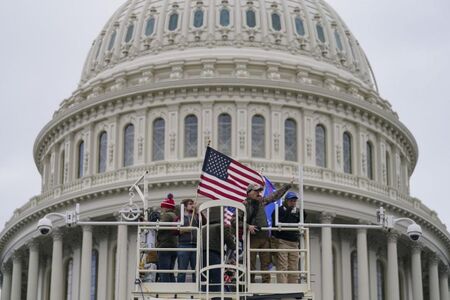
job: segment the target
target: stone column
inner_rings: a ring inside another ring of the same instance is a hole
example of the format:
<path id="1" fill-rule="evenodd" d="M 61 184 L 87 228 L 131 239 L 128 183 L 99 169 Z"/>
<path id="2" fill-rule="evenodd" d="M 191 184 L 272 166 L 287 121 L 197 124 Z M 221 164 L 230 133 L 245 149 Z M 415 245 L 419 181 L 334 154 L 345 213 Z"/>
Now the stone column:
<path id="1" fill-rule="evenodd" d="M 112 264 L 108 264 L 108 249 L 109 245 L 108 240 L 108 229 L 101 229 L 99 236 L 96 230 L 96 236 L 98 235 L 100 239 L 99 244 L 99 249 L 98 254 L 99 258 L 98 263 L 98 287 L 97 300 L 104 300 L 108 299 L 107 296 L 107 290 L 109 286 L 108 283 L 108 274 L 113 271 L 112 268 Z"/>
<path id="2" fill-rule="evenodd" d="M 440 300 L 439 289 L 439 285 L 438 264 L 438 259 L 437 255 L 433 253 L 429 257 L 428 265 L 429 275 L 429 284 L 430 300 Z"/>
<path id="3" fill-rule="evenodd" d="M 51 272 L 50 295 L 50 300 L 60 300 L 64 298 L 63 295 L 64 286 L 63 277 L 63 233 L 59 230 L 55 230 L 53 234 L 53 246 L 52 259 Z"/>
<path id="4" fill-rule="evenodd" d="M 369 300 L 369 280 L 368 261 L 367 238 L 367 229 L 357 229 L 357 256 L 358 278 L 358 300 Z"/>
<path id="5" fill-rule="evenodd" d="M 399 235 L 397 232 L 389 232 L 387 236 L 387 254 L 388 258 L 387 275 L 387 300 L 399 300 L 400 296 L 399 287 L 398 259 L 397 246 L 397 242 Z"/>
<path id="6" fill-rule="evenodd" d="M 412 278 L 413 300 L 423 300 L 422 276 L 421 261 L 421 253 L 422 247 L 420 244 L 416 243 L 412 245 L 412 253 L 411 262 L 412 268 L 411 270 L 412 274 Z"/>
<path id="7" fill-rule="evenodd" d="M 13 258 L 13 268 L 12 275 L 11 296 L 11 300 L 21 300 L 22 275 L 22 258 L 19 254 L 15 254 Z"/>
<path id="8" fill-rule="evenodd" d="M 127 275 L 127 257 L 128 253 L 127 249 L 128 235 L 128 230 L 126 225 L 118 225 L 117 251 L 116 266 L 117 266 L 116 277 L 116 292 L 115 299 L 120 300 L 127 299 L 127 284 L 128 280 Z"/>
<path id="9" fill-rule="evenodd" d="M 11 270 L 11 266 L 7 264 L 2 265 L 2 269 L 3 281 L 1 289 L 1 300 L 10 300 L 11 292 L 11 282 L 12 280 L 11 275 L 12 277 Z"/>
<path id="10" fill-rule="evenodd" d="M 92 230 L 93 230 L 92 226 L 83 226 L 82 254 L 81 255 L 81 265 L 80 288 L 80 299 L 90 299 L 91 277 L 92 252 Z"/>
<path id="11" fill-rule="evenodd" d="M 449 269 L 448 266 L 444 266 L 440 268 L 440 275 L 439 279 L 440 283 L 440 300 L 449 300 L 449 296 L 448 279 L 448 273 Z"/>
<path id="12" fill-rule="evenodd" d="M 332 232 L 330 227 L 321 227 L 321 240 L 322 248 L 321 246 L 322 262 L 322 300 L 332 300 L 334 299 L 333 295 L 334 291 L 333 284 L 334 283 L 333 276 L 334 274 L 333 269 L 332 246 Z M 321 222 L 325 224 L 330 224 L 334 217 L 334 215 L 326 212 L 323 212 L 321 216 Z"/>
<path id="13" fill-rule="evenodd" d="M 29 264 L 28 268 L 27 291 L 27 300 L 36 300 L 37 298 L 38 285 L 39 265 L 39 246 L 38 241 L 34 240 L 29 243 Z"/>
<path id="14" fill-rule="evenodd" d="M 351 233 L 346 230 L 341 229 L 340 234 L 341 241 L 340 245 L 341 249 L 341 279 L 342 277 L 341 283 L 342 295 L 340 299 L 344 300 L 347 299 L 351 299 L 351 295 L 352 291 L 351 286 L 351 248 L 352 238 L 354 237 Z"/>

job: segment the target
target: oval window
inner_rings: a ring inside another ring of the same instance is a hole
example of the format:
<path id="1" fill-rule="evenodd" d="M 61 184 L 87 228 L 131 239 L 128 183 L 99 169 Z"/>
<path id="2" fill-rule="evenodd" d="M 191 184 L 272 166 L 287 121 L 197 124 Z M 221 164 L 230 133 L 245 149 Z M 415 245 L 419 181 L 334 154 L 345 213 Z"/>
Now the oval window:
<path id="1" fill-rule="evenodd" d="M 179 14 L 175 13 L 171 15 L 170 15 L 168 27 L 169 30 L 172 31 L 176 30 L 178 26 L 178 15 Z"/>
<path id="2" fill-rule="evenodd" d="M 226 27 L 224 26 L 229 26 L 230 22 L 230 14 L 229 10 L 224 8 L 225 9 L 221 9 L 220 14 L 220 25 Z"/>
<path id="3" fill-rule="evenodd" d="M 152 35 L 154 31 L 155 23 L 155 19 L 154 17 L 150 17 L 147 21 L 145 31 L 145 35 L 148 36 Z"/>
<path id="4" fill-rule="evenodd" d="M 271 16 L 272 22 L 272 26 L 275 31 L 281 31 L 281 19 L 279 14 L 275 13 L 274 12 Z"/>
<path id="5" fill-rule="evenodd" d="M 326 39 L 325 40 L 325 35 L 323 27 L 321 24 L 317 24 L 316 26 L 318 38 L 322 43 L 325 43 Z"/>
<path id="6" fill-rule="evenodd" d="M 193 25 L 195 28 L 199 28 L 203 26 L 204 13 L 203 10 L 199 9 L 195 11 L 194 16 L 194 20 Z"/>
<path id="7" fill-rule="evenodd" d="M 340 51 L 343 51 L 343 47 L 341 39 L 339 33 L 338 34 L 337 29 L 334 34 L 335 34 L 335 38 L 337 46 Z"/>
<path id="8" fill-rule="evenodd" d="M 295 20 L 295 28 L 298 35 L 303 36 L 305 35 L 305 30 L 303 20 L 302 21 L 301 17 L 296 17 Z"/>
<path id="9" fill-rule="evenodd" d="M 246 18 L 247 26 L 251 28 L 257 27 L 256 26 L 256 15 L 254 11 L 252 10 L 247 10 L 246 13 Z"/>
<path id="10" fill-rule="evenodd" d="M 125 40 L 126 43 L 128 43 L 132 40 L 133 36 L 134 28 L 134 24 L 130 24 L 127 29 Z"/>

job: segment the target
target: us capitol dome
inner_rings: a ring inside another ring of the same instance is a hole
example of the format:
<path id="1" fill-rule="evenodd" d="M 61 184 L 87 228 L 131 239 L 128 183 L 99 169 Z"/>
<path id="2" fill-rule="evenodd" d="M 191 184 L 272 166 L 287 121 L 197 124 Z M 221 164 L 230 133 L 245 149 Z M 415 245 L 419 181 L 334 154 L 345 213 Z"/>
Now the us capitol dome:
<path id="1" fill-rule="evenodd" d="M 304 195 L 308 223 L 371 224 L 376 223 L 375 210 L 381 206 L 397 218 L 410 218 L 422 227 L 423 235 L 419 242 L 409 240 L 407 233 L 408 223 L 398 223 L 392 231 L 315 228 L 310 229 L 311 282 L 314 299 L 332 300 L 367 299 L 419 300 L 426 299 L 448 300 L 448 268 L 450 257 L 450 235 L 436 213 L 410 194 L 410 178 L 418 160 L 418 147 L 412 134 L 401 122 L 388 101 L 381 97 L 369 62 L 357 39 L 332 7 L 322 0 L 214 0 L 208 1 L 128 0 L 115 12 L 94 41 L 86 59 L 78 86 L 70 97 L 62 101 L 52 118 L 37 136 L 33 151 L 35 163 L 42 177 L 42 192 L 17 209 L 0 234 L 2 286 L 1 299 L 109 299 L 131 299 L 136 272 L 136 227 L 123 228 L 94 226 L 65 227 L 63 220 L 55 220 L 53 234 L 42 237 L 36 229 L 38 221 L 50 212 L 64 213 L 80 203 L 82 220 L 117 221 L 117 213 L 129 200 L 128 188 L 147 170 L 150 203 L 157 207 L 170 191 L 178 204 L 182 198 L 195 198 L 206 147 L 210 143 L 213 148 L 262 173 L 278 185 L 289 182 L 298 172 L 299 163 L 304 167 Z"/>

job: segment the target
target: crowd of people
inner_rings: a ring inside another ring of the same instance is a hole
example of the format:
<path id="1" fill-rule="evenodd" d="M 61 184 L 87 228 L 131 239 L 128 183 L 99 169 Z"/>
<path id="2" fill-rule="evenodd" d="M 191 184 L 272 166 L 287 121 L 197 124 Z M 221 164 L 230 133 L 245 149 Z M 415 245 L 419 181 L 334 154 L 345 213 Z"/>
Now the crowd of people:
<path id="1" fill-rule="evenodd" d="M 186 282 L 186 274 L 192 274 L 191 282 L 195 282 L 195 276 L 193 272 L 183 272 L 183 270 L 195 270 L 197 263 L 197 231 L 191 228 L 199 228 L 203 242 L 202 249 L 210 251 L 203 253 L 202 266 L 211 266 L 221 264 L 221 252 L 228 248 L 228 253 L 232 253 L 236 248 L 236 244 L 242 237 L 242 220 L 243 212 L 238 213 L 229 224 L 223 224 L 223 211 L 218 207 L 211 208 L 208 215 L 210 221 L 206 222 L 206 216 L 198 213 L 196 205 L 193 199 L 185 199 L 180 202 L 184 208 L 184 214 L 180 213 L 180 207 L 176 205 L 173 195 L 169 194 L 161 203 L 159 218 L 152 217 L 162 222 L 179 222 L 182 214 L 184 218 L 181 227 L 171 229 L 159 230 L 153 233 L 155 251 L 149 251 L 142 257 L 141 268 L 162 270 L 159 273 L 154 272 L 144 275 L 143 281 L 164 282 Z M 274 265 L 277 271 L 298 271 L 300 255 L 298 251 L 281 251 L 288 249 L 299 249 L 299 231 L 269 230 L 260 230 L 269 227 L 265 209 L 266 205 L 283 198 L 282 204 L 278 210 L 278 221 L 282 223 L 300 223 L 300 211 L 297 206 L 298 197 L 296 193 L 289 191 L 291 184 L 286 184 L 278 190 L 266 197 L 262 196 L 263 187 L 256 184 L 250 184 L 247 188 L 247 198 L 244 202 L 247 218 L 247 229 L 250 236 L 250 249 L 280 249 L 280 251 L 269 252 L 265 251 L 251 251 L 250 256 L 250 270 L 257 270 L 257 256 L 259 256 L 260 270 L 267 271 Z M 210 291 L 217 290 L 221 280 L 220 268 L 212 268 L 208 275 L 210 287 Z M 277 273 L 277 283 L 298 283 L 299 274 L 287 273 Z M 261 274 L 263 283 L 271 283 L 271 276 L 267 273 Z M 238 221 L 239 233 L 235 233 L 236 217 Z M 275 210 L 271 215 L 273 225 L 275 223 Z M 223 233 L 225 247 L 222 246 L 221 229 Z M 255 282 L 255 274 L 250 275 L 251 282 Z M 176 252 L 166 248 L 176 248 Z M 200 224 L 209 224 L 200 228 Z M 231 258 L 224 253 L 223 257 Z M 201 223 L 198 216 L 202 218 Z"/>

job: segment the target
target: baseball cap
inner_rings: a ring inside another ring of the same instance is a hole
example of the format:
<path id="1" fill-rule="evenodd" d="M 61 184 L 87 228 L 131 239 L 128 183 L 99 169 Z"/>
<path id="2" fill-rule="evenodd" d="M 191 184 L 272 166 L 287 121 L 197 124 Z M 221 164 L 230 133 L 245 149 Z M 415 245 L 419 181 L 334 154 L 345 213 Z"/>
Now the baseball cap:
<path id="1" fill-rule="evenodd" d="M 263 189 L 264 188 L 260 185 L 258 184 L 254 184 L 252 183 L 248 185 L 247 189 L 247 193 L 251 192 L 252 191 L 262 191 Z"/>
<path id="2" fill-rule="evenodd" d="M 286 193 L 285 200 L 296 199 L 298 199 L 299 198 L 297 194 L 294 192 L 289 191 L 289 192 Z"/>

